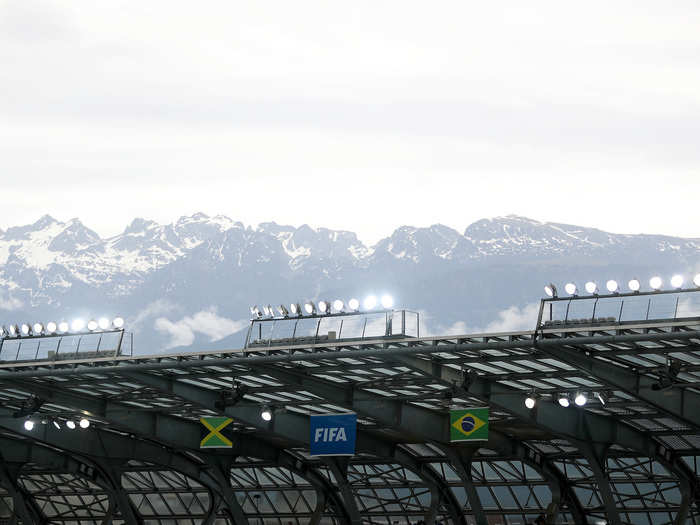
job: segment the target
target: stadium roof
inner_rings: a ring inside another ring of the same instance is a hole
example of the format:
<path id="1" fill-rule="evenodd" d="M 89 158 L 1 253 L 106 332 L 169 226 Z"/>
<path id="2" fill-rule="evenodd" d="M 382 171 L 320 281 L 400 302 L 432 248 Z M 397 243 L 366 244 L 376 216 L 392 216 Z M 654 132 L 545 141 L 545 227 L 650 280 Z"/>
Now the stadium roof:
<path id="1" fill-rule="evenodd" d="M 459 525 L 531 522 L 541 514 L 551 523 L 694 523 L 700 518 L 698 472 L 700 441 L 700 318 L 669 318 L 650 321 L 544 324 L 533 331 L 455 336 L 386 338 L 252 347 L 233 351 L 1 363 L 0 368 L 0 453 L 2 457 L 0 517 L 25 523 L 279 523 L 415 523 L 421 520 Z M 353 411 L 359 419 L 355 457 L 312 457 L 309 453 L 309 415 Z M 450 444 L 449 408 L 490 406 L 488 442 Z M 202 417 L 227 416 L 233 419 L 233 445 L 230 449 L 201 450 Z M 586 406 L 562 407 L 555 401 L 560 394 L 587 392 Z M 53 425 L 83 415 L 91 420 L 90 428 L 70 431 Z M 268 423 L 259 417 L 262 406 L 270 407 L 274 416 Z M 534 409 L 525 408 L 524 398 L 533 392 L 538 397 Z M 33 409 L 34 429 L 24 429 L 24 416 Z"/>

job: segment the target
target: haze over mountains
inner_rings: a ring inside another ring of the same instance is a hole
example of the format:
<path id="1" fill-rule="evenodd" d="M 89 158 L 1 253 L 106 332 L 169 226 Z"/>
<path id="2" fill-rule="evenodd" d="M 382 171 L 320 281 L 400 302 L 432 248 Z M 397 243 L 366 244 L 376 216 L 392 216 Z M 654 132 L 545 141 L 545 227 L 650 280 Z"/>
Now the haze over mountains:
<path id="1" fill-rule="evenodd" d="M 127 328 L 135 333 L 135 350 L 140 353 L 153 353 L 176 347 L 240 347 L 252 304 L 276 304 L 309 299 L 362 297 L 369 293 L 391 293 L 398 306 L 423 311 L 423 330 L 434 333 L 530 328 L 544 282 L 554 282 L 617 279 L 624 282 L 635 275 L 644 281 L 653 274 L 692 273 L 700 270 L 700 240 L 656 235 L 622 235 L 579 226 L 540 222 L 517 216 L 479 220 L 461 232 L 440 224 L 422 228 L 402 226 L 373 246 L 365 246 L 353 232 L 265 223 L 253 228 L 223 216 L 212 217 L 199 213 L 165 225 L 137 218 L 120 235 L 104 239 L 76 219 L 62 223 L 46 215 L 33 224 L 0 231 L 0 323 L 122 314 L 127 320 Z"/>

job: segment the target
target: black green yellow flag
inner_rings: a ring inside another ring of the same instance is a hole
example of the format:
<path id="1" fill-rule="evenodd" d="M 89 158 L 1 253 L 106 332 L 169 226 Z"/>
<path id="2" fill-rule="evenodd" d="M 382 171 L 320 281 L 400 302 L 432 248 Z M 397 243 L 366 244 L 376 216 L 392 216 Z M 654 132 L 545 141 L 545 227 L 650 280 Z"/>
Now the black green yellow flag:
<path id="1" fill-rule="evenodd" d="M 224 430 L 234 421 L 230 418 L 222 417 L 204 417 L 199 419 L 202 426 L 200 448 L 232 448 L 232 442 L 229 436 L 225 435 Z"/>
<path id="2" fill-rule="evenodd" d="M 450 411 L 450 442 L 467 441 L 488 441 L 488 407 L 480 407 L 482 408 L 454 409 Z"/>

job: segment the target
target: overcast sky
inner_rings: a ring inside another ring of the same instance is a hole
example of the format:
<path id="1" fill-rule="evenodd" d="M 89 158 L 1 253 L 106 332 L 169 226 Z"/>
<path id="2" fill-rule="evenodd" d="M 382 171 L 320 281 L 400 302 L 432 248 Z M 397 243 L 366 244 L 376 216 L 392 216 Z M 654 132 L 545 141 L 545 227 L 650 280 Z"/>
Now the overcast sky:
<path id="1" fill-rule="evenodd" d="M 616 232 L 648 232 L 700 237 L 700 2 L 498 2 L 327 2 L 283 2 L 62 1 L 0 0 L 0 228 L 27 223 L 47 212 L 62 220 L 76 216 L 103 235 L 117 234 L 136 215 L 166 223 L 192 212 L 220 213 L 252 225 L 265 221 L 349 229 L 372 242 L 404 224 L 422 226 L 440 222 L 461 230 L 479 218 L 515 213 L 538 219 L 595 226 Z"/>

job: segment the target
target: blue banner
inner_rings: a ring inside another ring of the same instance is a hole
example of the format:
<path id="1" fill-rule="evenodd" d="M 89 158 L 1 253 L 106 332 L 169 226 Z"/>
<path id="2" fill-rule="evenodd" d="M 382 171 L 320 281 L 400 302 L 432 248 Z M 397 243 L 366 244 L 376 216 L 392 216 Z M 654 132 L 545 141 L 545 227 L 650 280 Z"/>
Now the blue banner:
<path id="1" fill-rule="evenodd" d="M 353 413 L 347 413 L 343 414 L 314 415 L 310 417 L 310 456 L 351 456 L 355 454 L 356 431 L 357 425 L 357 416 Z"/>

